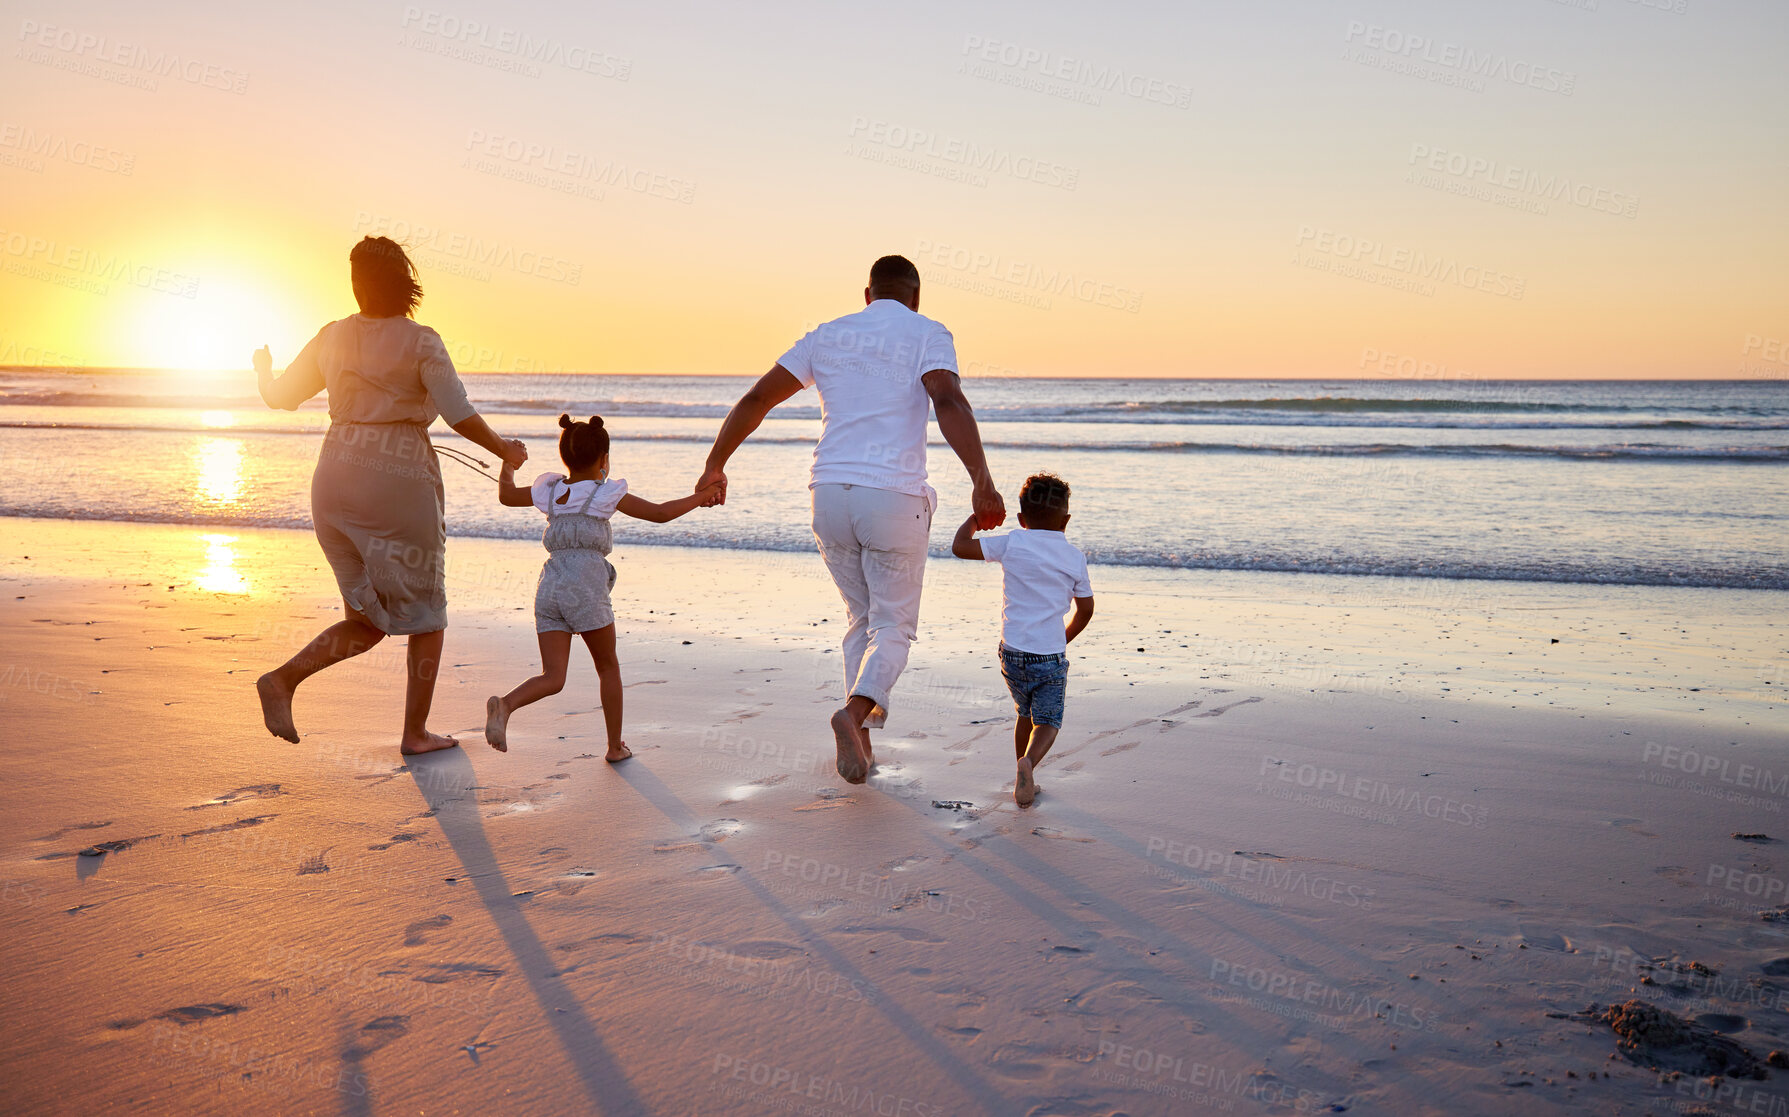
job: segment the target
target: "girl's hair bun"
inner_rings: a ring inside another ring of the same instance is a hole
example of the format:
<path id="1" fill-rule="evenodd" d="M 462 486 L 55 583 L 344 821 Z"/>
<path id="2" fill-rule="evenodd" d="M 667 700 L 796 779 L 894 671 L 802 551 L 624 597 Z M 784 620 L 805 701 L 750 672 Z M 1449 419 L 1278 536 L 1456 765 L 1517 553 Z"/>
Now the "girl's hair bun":
<path id="1" fill-rule="evenodd" d="M 599 416 L 593 415 L 588 422 L 592 426 L 600 429 L 604 427 L 604 420 Z"/>
<path id="2" fill-rule="evenodd" d="M 559 426 L 564 429 L 569 429 L 574 425 L 568 414 L 562 413 L 559 419 Z"/>

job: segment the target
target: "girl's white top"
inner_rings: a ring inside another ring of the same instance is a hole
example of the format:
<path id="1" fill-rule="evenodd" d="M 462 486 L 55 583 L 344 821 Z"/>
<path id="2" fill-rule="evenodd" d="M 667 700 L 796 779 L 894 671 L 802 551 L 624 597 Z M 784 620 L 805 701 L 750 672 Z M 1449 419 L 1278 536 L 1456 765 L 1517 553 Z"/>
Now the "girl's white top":
<path id="1" fill-rule="evenodd" d="M 568 483 L 564 474 L 545 473 L 539 476 L 530 487 L 532 502 L 537 509 L 550 517 L 567 513 L 582 514 L 605 520 L 613 517 L 620 501 L 627 492 L 627 483 L 623 479 L 589 480 Z M 567 496 L 562 503 L 561 496 Z"/>

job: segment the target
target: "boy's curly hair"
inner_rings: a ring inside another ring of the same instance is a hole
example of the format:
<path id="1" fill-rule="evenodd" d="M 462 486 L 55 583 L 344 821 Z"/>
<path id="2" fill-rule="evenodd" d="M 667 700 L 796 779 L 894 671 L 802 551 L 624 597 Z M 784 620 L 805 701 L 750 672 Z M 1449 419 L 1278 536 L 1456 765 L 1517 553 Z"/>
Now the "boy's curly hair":
<path id="1" fill-rule="evenodd" d="M 1047 472 L 1039 472 L 1027 478 L 1019 496 L 1019 510 L 1027 516 L 1058 517 L 1067 515 L 1071 490 L 1069 485 L 1059 477 Z"/>

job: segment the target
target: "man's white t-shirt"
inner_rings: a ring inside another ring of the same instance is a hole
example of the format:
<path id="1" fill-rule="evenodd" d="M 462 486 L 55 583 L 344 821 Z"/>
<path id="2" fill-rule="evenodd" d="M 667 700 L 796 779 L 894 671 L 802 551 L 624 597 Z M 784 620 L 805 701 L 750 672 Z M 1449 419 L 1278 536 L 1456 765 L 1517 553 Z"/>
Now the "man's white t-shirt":
<path id="1" fill-rule="evenodd" d="M 1004 600 L 1002 614 L 1002 642 L 1010 649 L 1037 654 L 1064 653 L 1067 646 L 1064 618 L 1074 597 L 1092 597 L 1086 558 L 1060 531 L 1020 529 L 979 540 L 985 561 L 1003 565 Z"/>
<path id="2" fill-rule="evenodd" d="M 817 387 L 822 405 L 822 433 L 814 452 L 810 486 L 833 483 L 858 485 L 922 496 L 927 495 L 926 444 L 930 400 L 922 382 L 923 375 L 935 369 L 958 373 L 953 337 L 945 326 L 892 299 L 878 299 L 857 312 L 823 324 L 800 339 L 778 362 L 805 387 Z"/>

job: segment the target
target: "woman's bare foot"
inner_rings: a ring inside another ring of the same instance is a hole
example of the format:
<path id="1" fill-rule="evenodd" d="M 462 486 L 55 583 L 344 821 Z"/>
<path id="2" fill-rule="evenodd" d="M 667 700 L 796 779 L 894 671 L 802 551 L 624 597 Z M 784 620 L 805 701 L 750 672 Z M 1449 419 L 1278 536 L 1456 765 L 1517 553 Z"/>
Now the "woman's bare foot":
<path id="1" fill-rule="evenodd" d="M 836 768 L 839 775 L 849 783 L 856 784 L 866 782 L 868 767 L 859 733 L 847 708 L 841 708 L 832 715 L 830 723 L 834 733 L 837 751 Z"/>
<path id="2" fill-rule="evenodd" d="M 274 671 L 259 677 L 256 684 L 266 728 L 273 735 L 294 744 L 299 743 L 299 737 L 296 731 L 291 712 L 292 691 L 281 684 Z"/>
<path id="3" fill-rule="evenodd" d="M 457 739 L 427 732 L 420 738 L 404 738 L 399 751 L 405 755 L 415 755 L 457 747 L 458 743 Z"/>
<path id="4" fill-rule="evenodd" d="M 1015 802 L 1022 807 L 1029 806 L 1033 801 L 1037 792 L 1037 788 L 1031 763 L 1027 758 L 1018 758 L 1017 763 L 1017 773 L 1014 790 Z"/>
<path id="5" fill-rule="evenodd" d="M 502 698 L 498 696 L 491 696 L 487 702 L 487 719 L 485 734 L 488 744 L 498 751 L 507 752 L 506 725 L 509 712 L 505 707 Z"/>
<path id="6" fill-rule="evenodd" d="M 634 755 L 624 741 L 609 745 L 605 755 L 605 760 L 609 763 L 613 764 L 632 757 Z"/>

